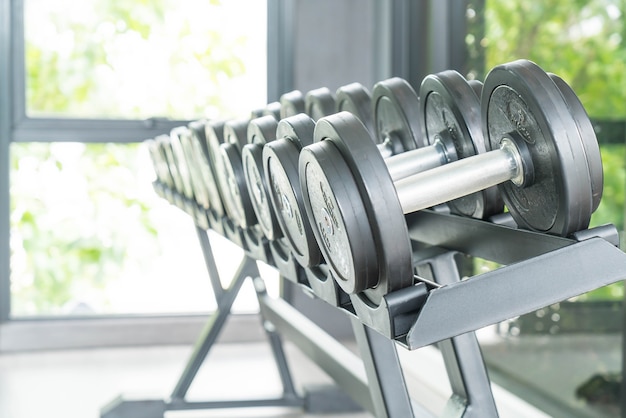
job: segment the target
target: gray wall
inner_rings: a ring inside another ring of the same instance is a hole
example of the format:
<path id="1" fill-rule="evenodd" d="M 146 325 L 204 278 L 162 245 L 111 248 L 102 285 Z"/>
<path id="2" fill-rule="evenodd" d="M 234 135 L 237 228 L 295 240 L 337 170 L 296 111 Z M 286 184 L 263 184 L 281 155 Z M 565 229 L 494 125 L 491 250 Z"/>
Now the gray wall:
<path id="1" fill-rule="evenodd" d="M 374 23 L 375 19 L 374 12 L 375 0 L 319 0 L 313 1 L 299 0 L 294 3 L 293 38 L 293 87 L 304 92 L 323 86 L 335 91 L 340 86 L 353 82 L 360 82 L 370 89 L 376 80 L 375 73 Z"/>

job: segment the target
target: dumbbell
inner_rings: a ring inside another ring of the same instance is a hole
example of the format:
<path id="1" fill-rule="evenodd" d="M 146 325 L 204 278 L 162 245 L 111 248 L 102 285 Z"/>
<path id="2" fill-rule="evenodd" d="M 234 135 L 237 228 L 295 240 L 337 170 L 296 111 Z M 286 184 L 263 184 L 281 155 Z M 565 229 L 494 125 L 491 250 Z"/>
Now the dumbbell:
<path id="1" fill-rule="evenodd" d="M 195 197 L 194 192 L 194 188 L 192 182 L 191 174 L 189 170 L 189 166 L 186 159 L 186 154 L 181 141 L 181 135 L 186 128 L 182 127 L 178 127 L 171 130 L 169 138 L 174 162 L 179 176 L 182 189 L 180 190 L 185 198 L 186 198 L 188 203 L 194 200 Z M 191 210 L 189 207 L 187 210 Z"/>
<path id="2" fill-rule="evenodd" d="M 335 94 L 336 100 L 336 113 L 343 111 L 349 112 L 355 115 L 364 125 L 369 132 L 374 136 L 375 128 L 373 123 L 372 108 L 372 104 L 371 95 L 367 88 L 359 83 L 355 82 L 338 88 Z M 381 150 L 381 154 L 385 154 L 385 150 Z"/>
<path id="3" fill-rule="evenodd" d="M 193 199 L 198 206 L 206 210 L 209 210 L 209 195 L 203 183 L 203 179 L 201 171 L 197 162 L 194 147 L 193 149 L 192 132 L 186 127 L 183 126 L 172 129 L 171 134 L 173 144 L 178 144 L 182 153 L 182 160 L 178 163 L 185 166 L 183 172 L 187 177 L 187 181 L 191 190 L 191 199 L 188 195 L 189 200 Z"/>
<path id="4" fill-rule="evenodd" d="M 175 188 L 167 163 L 162 146 L 156 139 L 146 139 L 144 142 L 149 153 L 151 159 L 158 183 L 163 186 L 172 190 Z"/>
<path id="5" fill-rule="evenodd" d="M 263 151 L 264 145 L 270 143 L 276 139 L 278 122 L 273 116 L 264 116 L 250 121 L 247 130 L 247 139 L 248 143 L 243 148 L 241 154 L 243 169 L 243 175 L 250 197 L 251 205 L 259 225 L 265 236 L 270 240 L 275 240 L 281 237 L 282 233 L 269 199 L 265 174 L 263 170 Z"/>
<path id="6" fill-rule="evenodd" d="M 278 124 L 276 135 L 277 139 L 263 146 L 263 166 L 273 212 L 294 256 L 300 265 L 304 267 L 312 267 L 320 264 L 321 258 L 320 252 L 306 215 L 302 200 L 297 164 L 300 151 L 303 147 L 312 143 L 315 123 L 308 115 L 302 113 L 282 120 Z"/>
<path id="7" fill-rule="evenodd" d="M 413 284 L 410 241 L 404 215 L 497 185 L 512 216 L 520 227 L 544 233 L 564 236 L 588 226 L 590 217 L 602 193 L 602 168 L 597 140 L 584 109 L 570 87 L 555 76 L 550 76 L 532 62 L 521 60 L 495 67 L 486 78 L 481 97 L 481 121 L 489 151 L 463 159 L 393 182 L 376 147 L 362 138 L 369 133 L 353 115 L 344 112 L 319 120 L 315 130 L 315 143 L 304 148 L 299 161 L 300 178 L 307 214 L 324 255 L 338 284 L 349 294 L 357 293 L 370 304 L 378 306 L 387 293 Z"/>
<path id="8" fill-rule="evenodd" d="M 305 113 L 311 117 L 315 121 L 323 117 L 335 113 L 335 98 L 332 92 L 327 87 L 321 87 L 321 88 L 310 90 L 305 96 Z"/>
<path id="9" fill-rule="evenodd" d="M 221 154 L 220 148 L 224 142 L 224 131 L 225 121 L 219 120 L 213 120 L 205 122 L 205 134 L 210 166 L 213 173 L 218 192 L 220 196 L 225 215 L 232 220 L 233 207 L 233 203 L 229 196 L 227 179 Z"/>
<path id="10" fill-rule="evenodd" d="M 394 78 L 377 83 L 375 88 L 377 108 L 373 109 L 370 94 L 365 87 L 358 83 L 354 83 L 338 88 L 336 95 L 336 111 L 348 110 L 359 117 L 361 121 L 372 121 L 374 110 L 378 110 L 379 126 L 381 130 L 381 137 L 385 138 L 387 144 L 377 144 L 381 156 L 389 156 L 393 153 L 388 145 L 393 139 L 396 150 L 413 149 L 417 146 L 418 139 L 414 137 L 420 129 L 421 123 L 417 120 L 411 120 L 418 113 L 419 99 L 413 89 L 405 80 Z M 309 225 L 300 221 L 307 217 L 299 188 L 291 186 L 300 182 L 297 167 L 297 162 L 302 145 L 301 141 L 287 143 L 273 144 L 265 147 L 264 158 L 267 173 L 269 169 L 268 160 L 272 158 L 272 165 L 275 175 L 266 174 L 269 187 L 273 192 L 273 204 L 278 220 L 290 243 L 292 251 L 303 266 L 308 267 L 319 264 L 321 256 L 316 240 Z M 283 216 L 285 212 L 279 208 L 289 206 L 289 216 Z M 388 120 L 379 120 L 384 115 Z"/>
<path id="11" fill-rule="evenodd" d="M 198 170 L 199 182 L 206 192 L 208 200 L 208 206 L 204 209 L 209 209 L 220 219 L 224 214 L 224 210 L 214 174 L 211 167 L 210 158 L 206 136 L 206 125 L 207 121 L 201 120 L 191 122 L 188 126 L 191 134 L 190 137 L 192 153 Z"/>
<path id="12" fill-rule="evenodd" d="M 280 119 L 284 119 L 288 117 L 297 115 L 305 112 L 305 96 L 301 91 L 297 90 L 292 91 L 284 94 L 279 99 L 281 107 L 280 110 Z"/>
<path id="13" fill-rule="evenodd" d="M 375 85 L 372 102 L 377 147 L 394 181 L 486 150 L 480 125 L 480 99 L 475 93 L 483 85 L 479 82 L 469 83 L 457 71 L 444 71 L 426 77 L 421 84 L 419 97 L 405 80 L 397 78 L 381 81 Z M 447 203 L 453 213 L 482 218 L 502 211 L 502 202 L 495 188 L 488 188 L 482 192 Z M 352 84 L 343 94 L 344 109 L 350 109 L 352 114 L 357 114 L 362 122 L 369 115 L 364 111 L 368 95 L 367 89 Z"/>
<path id="14" fill-rule="evenodd" d="M 281 116 L 281 112 L 282 106 L 280 102 L 270 102 L 265 107 L 253 110 L 250 115 L 250 120 L 258 118 L 264 116 L 272 116 L 276 119 L 279 119 Z"/>
<path id="15" fill-rule="evenodd" d="M 236 225 L 245 229 L 257 224 L 257 220 L 254 212 L 243 173 L 243 168 L 241 156 L 241 151 L 247 143 L 247 131 L 249 119 L 239 119 L 228 121 L 224 125 L 224 131 L 223 133 L 224 141 L 219 147 L 219 160 L 218 167 L 221 167 L 219 176 L 221 181 L 219 183 L 221 194 L 228 204 L 226 205 L 229 216 Z"/>
<path id="16" fill-rule="evenodd" d="M 179 198 L 182 198 L 182 179 L 181 181 L 176 167 L 170 143 L 169 135 L 162 134 L 156 137 L 155 140 L 159 146 L 163 155 L 164 160 L 171 178 L 171 191 L 175 193 L 173 196 L 174 200 L 171 202 L 177 206 L 182 206 Z"/>

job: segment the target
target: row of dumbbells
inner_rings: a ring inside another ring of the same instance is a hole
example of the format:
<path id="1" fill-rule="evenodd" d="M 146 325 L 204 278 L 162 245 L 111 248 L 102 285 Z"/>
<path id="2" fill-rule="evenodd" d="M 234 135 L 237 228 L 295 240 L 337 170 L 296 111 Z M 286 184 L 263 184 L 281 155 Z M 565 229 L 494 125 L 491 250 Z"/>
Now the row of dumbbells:
<path id="1" fill-rule="evenodd" d="M 599 148 L 591 123 L 577 96 L 565 81 L 528 61 L 521 60 L 494 67 L 483 82 L 469 81 L 453 70 L 426 76 L 417 92 L 405 81 L 396 77 L 376 83 L 371 93 L 364 86 L 355 83 L 339 88 L 335 94 L 324 88 L 303 94 L 295 90 L 246 119 L 226 121 L 199 121 L 148 141 L 162 195 L 197 216 L 199 212 L 209 214 L 208 227 L 226 221 L 240 229 L 285 249 L 307 273 L 308 284 L 321 298 L 338 305 L 342 300 L 373 307 L 380 305 L 387 294 L 414 285 L 411 243 L 404 214 L 434 207 L 464 216 L 486 219 L 507 210 L 517 227 L 562 236 L 587 228 L 602 195 L 603 179 Z M 329 294 L 329 280 L 338 290 Z"/>

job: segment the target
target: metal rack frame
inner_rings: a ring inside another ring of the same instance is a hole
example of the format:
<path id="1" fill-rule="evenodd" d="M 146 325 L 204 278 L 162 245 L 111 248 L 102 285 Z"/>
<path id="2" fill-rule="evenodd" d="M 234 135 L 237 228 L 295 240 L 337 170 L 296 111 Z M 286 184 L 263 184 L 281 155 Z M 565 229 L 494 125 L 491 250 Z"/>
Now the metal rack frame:
<path id="1" fill-rule="evenodd" d="M 618 233 L 612 225 L 582 231 L 567 239 L 516 229 L 505 214 L 486 222 L 429 210 L 406 216 L 410 237 L 415 245 L 414 262 L 417 274 L 415 285 L 386 295 L 382 304 L 360 315 L 363 305 L 352 295 L 349 300 L 356 303 L 342 303 L 334 306 L 350 316 L 360 356 L 354 354 L 282 299 L 269 297 L 256 266 L 256 259 L 261 255 L 264 262 L 273 263 L 271 244 L 262 238 L 245 239 L 255 232 L 238 230 L 225 218 L 216 226 L 216 218 L 184 202 L 182 206 L 195 218 L 201 245 L 219 307 L 210 318 L 169 400 L 131 400 L 119 398 L 102 409 L 102 418 L 122 418 L 131 417 L 160 418 L 169 410 L 281 406 L 301 408 L 308 411 L 337 412 L 362 409 L 381 417 L 433 416 L 410 399 L 396 350 L 398 344 L 410 350 L 436 343 L 442 354 L 453 393 L 442 415 L 469 418 L 498 416 L 483 358 L 474 331 L 478 329 L 552 304 L 626 278 L 626 255 L 617 248 Z M 253 278 L 260 307 L 260 313 L 283 385 L 283 395 L 275 399 L 198 402 L 185 402 L 187 390 L 222 329 L 241 286 L 245 278 Z M 281 336 L 287 338 L 331 377 L 349 398 L 336 388 L 300 393 L 295 389 L 283 348 Z M 222 287 L 205 226 L 218 231 L 244 248 L 246 255 L 227 290 Z M 506 265 L 492 272 L 461 280 L 455 257 L 459 254 L 473 255 Z M 298 283 L 307 293 L 315 294 L 315 288 L 308 285 L 305 273 L 287 257 L 277 265 L 283 279 Z M 155 183 L 157 193 L 171 199 L 172 192 Z"/>

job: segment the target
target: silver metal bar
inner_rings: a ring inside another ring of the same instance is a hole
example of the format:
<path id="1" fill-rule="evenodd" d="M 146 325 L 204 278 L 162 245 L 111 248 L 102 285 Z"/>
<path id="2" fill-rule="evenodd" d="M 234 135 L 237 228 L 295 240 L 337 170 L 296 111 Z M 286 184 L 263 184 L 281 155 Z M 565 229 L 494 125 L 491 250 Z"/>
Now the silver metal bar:
<path id="1" fill-rule="evenodd" d="M 375 413 L 374 407 L 368 386 L 366 373 L 363 364 L 357 356 L 320 328 L 298 311 L 283 300 L 269 297 L 266 293 L 259 294 L 259 300 L 262 317 L 274 325 L 280 333 L 291 341 L 306 355 L 310 358 L 336 382 L 338 386 L 356 402 L 371 413 Z"/>
<path id="2" fill-rule="evenodd" d="M 440 147 L 434 146 L 429 146 L 409 151 L 408 151 L 389 157 L 385 161 L 391 177 L 394 182 L 418 173 L 441 166 L 446 163 L 445 156 Z"/>
<path id="3" fill-rule="evenodd" d="M 417 320 L 407 335 L 406 344 L 409 349 L 415 349 L 533 311 L 621 280 L 626 276 L 626 254 L 608 242 L 600 238 L 593 238 L 489 272 L 475 276 L 468 280 L 450 284 L 438 289 L 432 290 Z"/>
<path id="4" fill-rule="evenodd" d="M 394 183 L 403 212 L 407 214 L 438 205 L 488 188 L 518 177 L 520 169 L 515 153 L 507 149 L 500 149 L 460 160 L 407 177 Z"/>
<path id="5" fill-rule="evenodd" d="M 231 308 L 245 279 L 249 277 L 255 277 L 259 275 L 256 261 L 248 257 L 244 257 L 235 276 L 229 287 L 223 294 L 219 301 L 218 308 L 210 317 L 201 335 L 197 342 L 185 368 L 171 395 L 171 399 L 183 399 L 203 362 L 210 350 L 214 345 L 227 319 L 230 314 Z"/>
<path id="6" fill-rule="evenodd" d="M 352 326 L 360 352 L 367 374 L 372 401 L 374 405 L 376 418 L 401 418 L 414 416 L 410 399 L 396 349 L 395 341 L 391 340 L 360 322 L 358 318 L 350 316 Z"/>
<path id="7" fill-rule="evenodd" d="M 200 243 L 209 277 L 216 301 L 217 301 L 218 305 L 224 292 L 224 289 L 221 283 L 219 272 L 214 258 L 210 241 L 208 235 L 208 231 L 196 226 L 196 230 Z"/>

